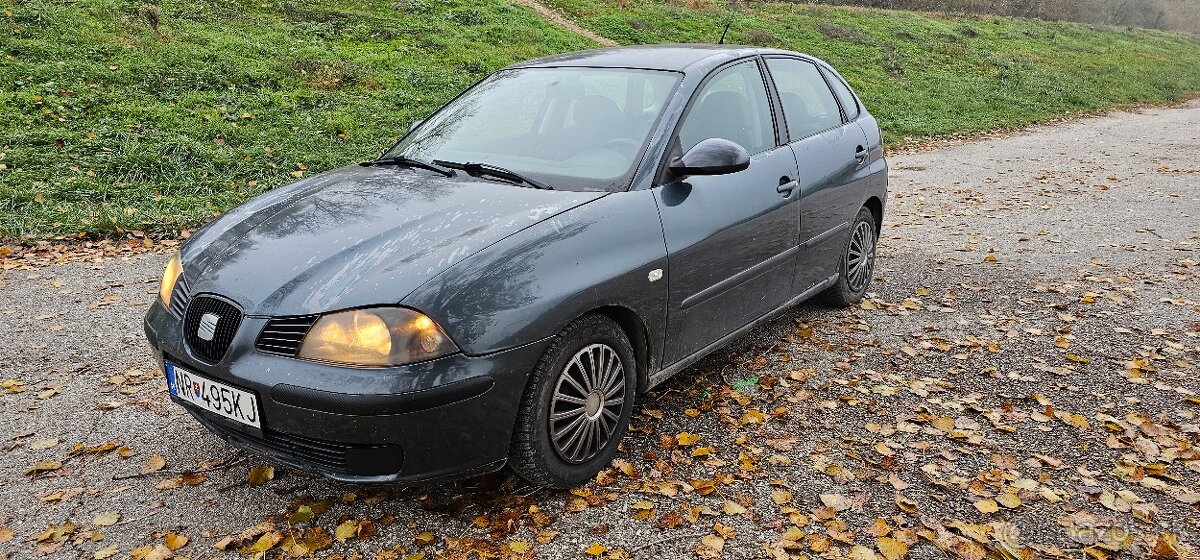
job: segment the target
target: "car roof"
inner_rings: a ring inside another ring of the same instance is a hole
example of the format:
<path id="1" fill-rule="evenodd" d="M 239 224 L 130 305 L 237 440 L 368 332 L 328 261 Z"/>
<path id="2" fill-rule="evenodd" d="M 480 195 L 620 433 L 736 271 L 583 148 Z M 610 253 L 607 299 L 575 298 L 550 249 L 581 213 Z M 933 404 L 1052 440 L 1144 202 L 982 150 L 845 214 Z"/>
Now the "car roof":
<path id="1" fill-rule="evenodd" d="M 779 54 L 810 56 L 791 51 L 751 46 L 703 44 L 672 44 L 668 45 L 648 45 L 624 46 L 556 54 L 515 64 L 511 68 L 571 66 L 630 68 L 679 71 L 699 70 L 706 71 L 730 60 L 756 55 Z"/>

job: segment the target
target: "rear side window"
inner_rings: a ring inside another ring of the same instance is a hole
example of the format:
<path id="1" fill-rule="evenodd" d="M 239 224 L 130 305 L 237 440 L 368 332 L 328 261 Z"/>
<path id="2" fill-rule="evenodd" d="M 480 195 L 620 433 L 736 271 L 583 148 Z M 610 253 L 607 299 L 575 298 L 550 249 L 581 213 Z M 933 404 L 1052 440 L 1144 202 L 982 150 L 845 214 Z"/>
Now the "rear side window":
<path id="1" fill-rule="evenodd" d="M 815 64 L 797 59 L 773 58 L 766 61 L 779 94 L 789 134 L 793 141 L 842 125 L 841 113 L 833 95 Z"/>
<path id="2" fill-rule="evenodd" d="M 832 88 L 846 114 L 848 120 L 854 120 L 860 115 L 860 109 L 856 99 L 847 85 L 837 76 L 826 71 L 825 73 Z"/>
<path id="3" fill-rule="evenodd" d="M 775 147 L 774 129 L 768 100 L 762 76 L 755 62 L 751 61 L 732 66 L 722 70 L 707 82 L 697 96 L 678 133 L 682 151 L 686 152 L 702 140 L 713 138 L 720 138 L 732 141 L 742 146 L 752 155 Z"/>

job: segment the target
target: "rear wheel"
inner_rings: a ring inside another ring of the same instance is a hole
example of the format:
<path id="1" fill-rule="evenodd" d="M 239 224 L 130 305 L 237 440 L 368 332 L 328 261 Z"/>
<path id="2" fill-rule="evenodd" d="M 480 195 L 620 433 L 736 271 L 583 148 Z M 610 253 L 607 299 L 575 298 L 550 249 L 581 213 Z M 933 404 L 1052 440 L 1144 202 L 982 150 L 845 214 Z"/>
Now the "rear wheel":
<path id="1" fill-rule="evenodd" d="M 862 207 L 851 225 L 850 232 L 839 262 L 839 271 L 837 282 L 823 293 L 823 299 L 831 305 L 844 307 L 856 304 L 864 297 L 873 277 L 877 240 L 875 219 L 870 209 Z"/>
<path id="2" fill-rule="evenodd" d="M 636 389 L 636 374 L 633 349 L 621 328 L 615 322 L 601 315 L 586 315 L 565 328 L 551 343 L 534 369 L 520 405 L 509 458 L 510 466 L 523 478 L 536 485 L 557 488 L 570 488 L 588 481 L 611 461 L 617 446 L 627 429 Z"/>

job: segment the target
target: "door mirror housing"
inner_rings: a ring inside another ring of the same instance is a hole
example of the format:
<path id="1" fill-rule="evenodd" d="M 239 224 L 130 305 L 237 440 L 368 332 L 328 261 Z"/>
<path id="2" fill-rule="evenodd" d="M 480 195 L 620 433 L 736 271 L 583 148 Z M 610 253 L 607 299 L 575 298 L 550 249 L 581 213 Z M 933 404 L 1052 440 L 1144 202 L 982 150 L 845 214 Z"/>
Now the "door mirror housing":
<path id="1" fill-rule="evenodd" d="M 709 138 L 698 143 L 684 154 L 673 159 L 669 164 L 669 168 L 676 176 L 703 175 L 722 175 L 734 173 L 747 169 L 750 164 L 750 156 L 746 149 L 734 142 L 720 138 Z"/>

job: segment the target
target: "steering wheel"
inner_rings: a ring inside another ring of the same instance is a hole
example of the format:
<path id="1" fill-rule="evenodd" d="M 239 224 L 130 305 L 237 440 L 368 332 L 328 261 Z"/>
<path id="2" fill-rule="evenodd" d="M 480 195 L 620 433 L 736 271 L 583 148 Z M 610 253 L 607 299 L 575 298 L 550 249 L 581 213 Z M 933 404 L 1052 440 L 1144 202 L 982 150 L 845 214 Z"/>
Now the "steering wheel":
<path id="1" fill-rule="evenodd" d="M 640 146 L 635 140 L 624 138 L 616 138 L 608 141 L 601 145 L 604 148 L 611 149 L 631 158 L 635 156 L 640 148 Z"/>

